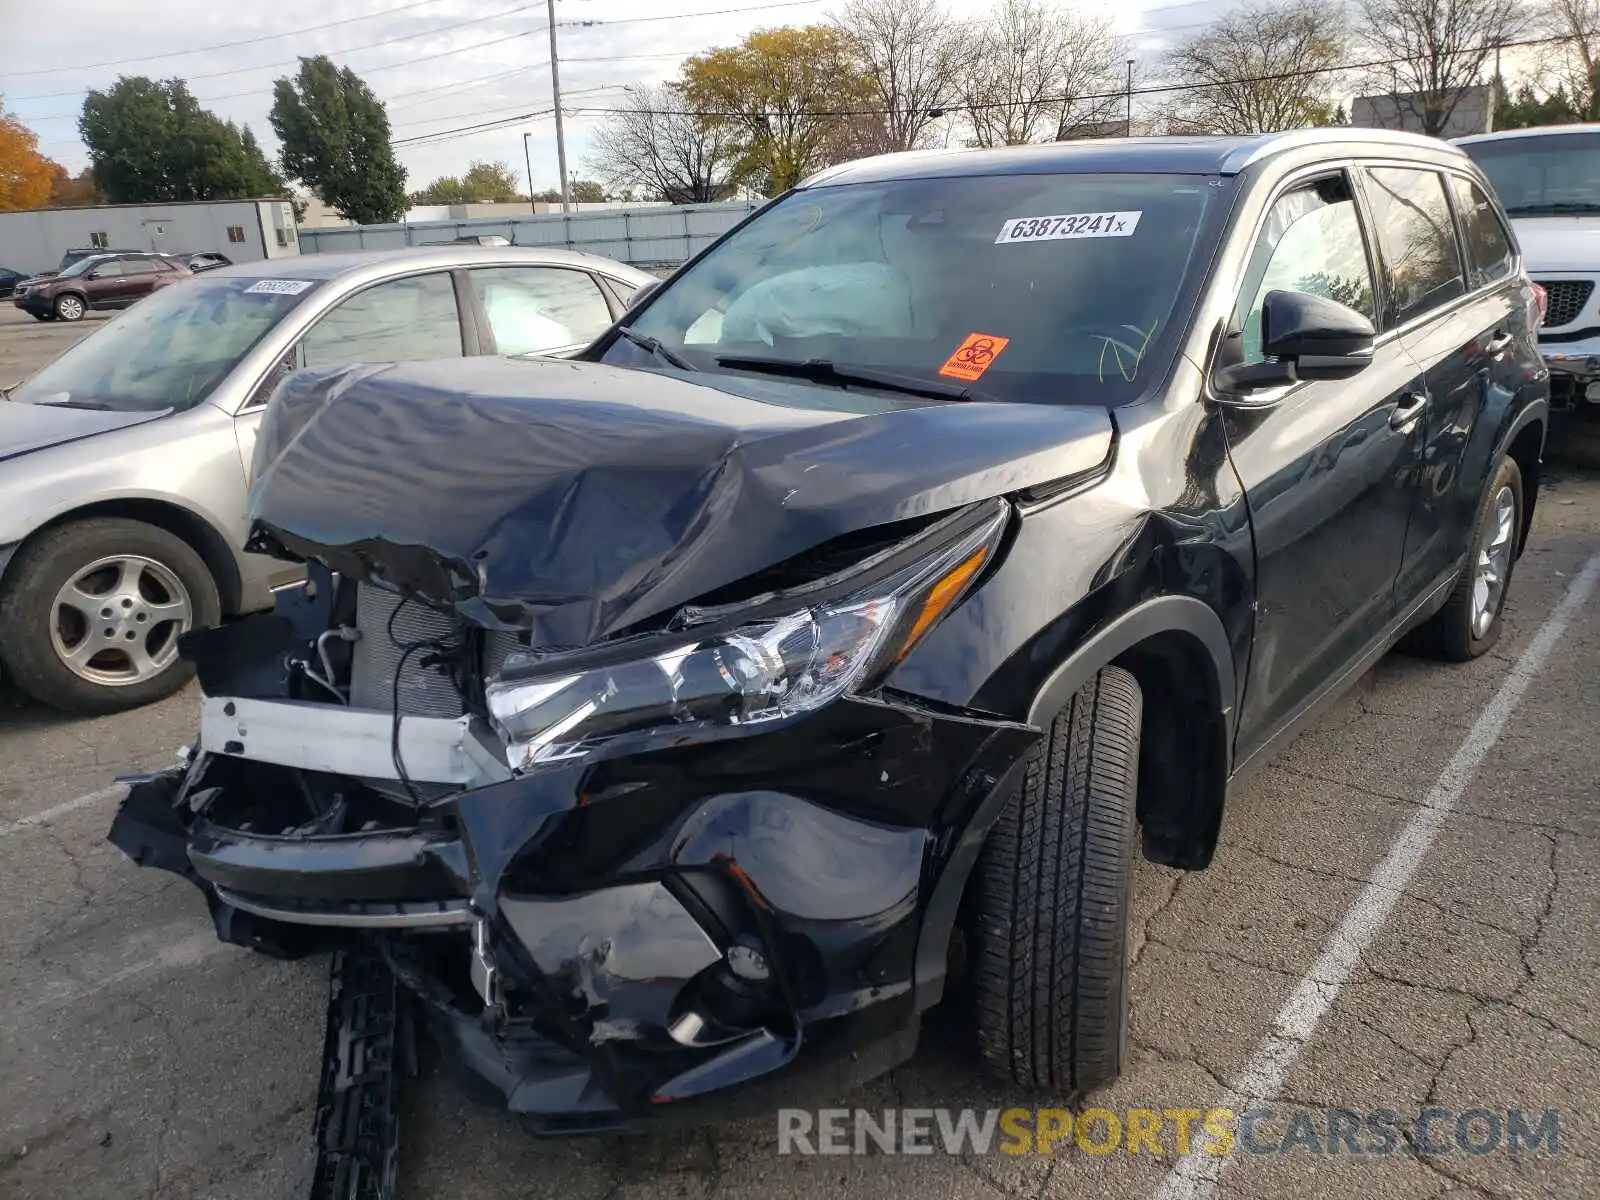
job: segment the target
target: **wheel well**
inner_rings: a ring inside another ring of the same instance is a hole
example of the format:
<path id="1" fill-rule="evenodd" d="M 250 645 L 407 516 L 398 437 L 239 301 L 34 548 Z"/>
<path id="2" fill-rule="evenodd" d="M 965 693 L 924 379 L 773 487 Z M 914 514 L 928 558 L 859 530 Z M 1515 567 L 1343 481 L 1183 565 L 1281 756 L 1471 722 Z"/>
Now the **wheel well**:
<path id="1" fill-rule="evenodd" d="M 107 517 L 137 520 L 163 529 L 184 541 L 201 556 L 217 585 L 224 615 L 236 614 L 242 601 L 242 582 L 235 558 L 226 540 L 208 521 L 188 510 L 163 501 L 139 499 L 117 499 L 86 505 L 60 515 L 30 535 L 27 541 L 31 542 L 49 531 L 84 520 Z"/>
<path id="2" fill-rule="evenodd" d="M 1541 454 L 1545 433 L 1545 425 L 1539 421 L 1532 421 L 1518 432 L 1508 448 L 1507 455 L 1517 463 L 1522 476 L 1524 499 L 1518 546 L 1519 555 L 1526 544 L 1541 480 Z"/>
<path id="3" fill-rule="evenodd" d="M 1203 644 L 1186 633 L 1171 631 L 1155 634 L 1122 653 L 1113 662 L 1134 675 L 1143 694 L 1137 814 L 1141 826 L 1144 856 L 1154 862 L 1195 871 L 1210 864 L 1220 828 L 1228 771 L 1228 723 L 1220 706 L 1217 673 Z"/>

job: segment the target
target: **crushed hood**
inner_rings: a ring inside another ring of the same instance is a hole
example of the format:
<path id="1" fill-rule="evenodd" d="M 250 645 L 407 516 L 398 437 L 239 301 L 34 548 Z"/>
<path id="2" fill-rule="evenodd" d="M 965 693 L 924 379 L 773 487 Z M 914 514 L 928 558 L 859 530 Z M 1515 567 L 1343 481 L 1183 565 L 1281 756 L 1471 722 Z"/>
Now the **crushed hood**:
<path id="1" fill-rule="evenodd" d="M 0 462 L 29 452 L 136 425 L 167 415 L 167 411 L 113 412 L 53 405 L 0 401 Z"/>
<path id="2" fill-rule="evenodd" d="M 530 628 L 534 644 L 555 649 L 585 646 L 840 536 L 1092 471 L 1110 456 L 1114 433 L 1106 410 L 1064 406 L 933 401 L 739 376 L 670 374 L 585 363 L 485 358 L 299 373 L 274 398 L 258 434 L 251 495 L 252 547 L 317 559 L 350 576 L 379 579 L 437 607 L 452 607 L 481 626 Z"/>

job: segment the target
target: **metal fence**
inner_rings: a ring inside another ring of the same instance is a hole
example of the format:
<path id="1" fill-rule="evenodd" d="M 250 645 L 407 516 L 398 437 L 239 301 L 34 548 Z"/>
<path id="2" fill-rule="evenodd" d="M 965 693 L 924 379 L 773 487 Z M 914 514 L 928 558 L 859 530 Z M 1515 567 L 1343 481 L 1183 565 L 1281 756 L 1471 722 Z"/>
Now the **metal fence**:
<path id="1" fill-rule="evenodd" d="M 532 214 L 522 217 L 301 229 L 299 235 L 301 253 L 315 253 L 397 248 L 449 242 L 464 236 L 500 235 L 520 246 L 556 246 L 594 253 L 642 267 L 680 264 L 744 218 L 759 202 L 734 202 L 563 214 Z"/>

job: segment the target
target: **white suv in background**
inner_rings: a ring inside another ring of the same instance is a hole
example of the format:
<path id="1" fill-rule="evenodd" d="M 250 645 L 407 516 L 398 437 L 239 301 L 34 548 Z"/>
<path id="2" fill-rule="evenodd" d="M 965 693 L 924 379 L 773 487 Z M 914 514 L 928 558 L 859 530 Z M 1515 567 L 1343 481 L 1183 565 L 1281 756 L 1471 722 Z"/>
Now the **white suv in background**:
<path id="1" fill-rule="evenodd" d="M 1551 409 L 1572 408 L 1600 418 L 1600 251 L 1600 123 L 1509 130 L 1457 139 L 1457 143 L 1489 177 L 1514 225 L 1529 275 L 1547 291 L 1548 310 L 1539 334 L 1539 347 L 1551 371 Z"/>

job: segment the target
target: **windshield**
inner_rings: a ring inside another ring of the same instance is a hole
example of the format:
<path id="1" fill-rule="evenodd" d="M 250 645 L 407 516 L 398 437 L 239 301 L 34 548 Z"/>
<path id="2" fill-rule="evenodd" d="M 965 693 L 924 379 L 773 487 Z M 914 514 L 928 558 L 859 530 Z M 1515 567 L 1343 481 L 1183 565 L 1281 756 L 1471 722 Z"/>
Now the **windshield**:
<path id="1" fill-rule="evenodd" d="M 188 409 L 204 400 L 241 359 L 288 313 L 316 289 L 315 282 L 220 278 L 210 275 L 189 279 L 158 290 L 87 337 L 11 392 L 13 402 L 63 405 L 134 412 Z"/>
<path id="2" fill-rule="evenodd" d="M 1567 213 L 1600 213 L 1600 131 L 1589 133 L 1550 134 L 1467 143 L 1461 147 L 1486 173 L 1509 215 L 1515 216 L 1552 215 Z"/>
<path id="3" fill-rule="evenodd" d="M 75 261 L 68 267 L 58 272 L 60 277 L 67 278 L 80 276 L 103 260 L 97 257 L 85 257 Z"/>
<path id="4" fill-rule="evenodd" d="M 1224 191 L 1204 176 L 1060 174 L 920 179 L 827 186 L 795 193 L 762 213 L 660 289 L 631 327 L 700 370 L 751 369 L 726 360 L 756 357 L 797 364 L 813 360 L 925 382 L 948 392 L 968 384 L 976 395 L 1016 401 L 1118 404 L 1142 391 L 1170 357 L 1192 285 L 1199 233 Z M 661 358 L 635 342 L 619 340 L 605 354 L 608 362 L 661 365 Z"/>

